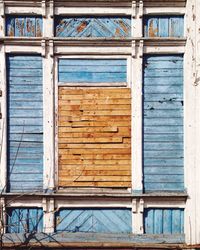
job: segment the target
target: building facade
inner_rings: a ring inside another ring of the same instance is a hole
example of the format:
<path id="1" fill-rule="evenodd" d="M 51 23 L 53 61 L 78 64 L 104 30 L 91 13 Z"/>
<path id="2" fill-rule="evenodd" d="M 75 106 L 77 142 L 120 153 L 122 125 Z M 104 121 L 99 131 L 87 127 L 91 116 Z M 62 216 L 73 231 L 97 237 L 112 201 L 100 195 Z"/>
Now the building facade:
<path id="1" fill-rule="evenodd" d="M 1 248 L 68 248 L 117 249 L 149 248 L 153 249 L 198 247 L 200 243 L 200 190 L 199 185 L 200 143 L 200 92 L 199 88 L 200 66 L 199 46 L 200 32 L 200 2 L 196 0 L 176 0 L 172 1 L 136 0 L 59 1 L 55 0 L 27 1 L 0 0 L 0 49 L 1 161 L 0 175 L 1 199 Z"/>

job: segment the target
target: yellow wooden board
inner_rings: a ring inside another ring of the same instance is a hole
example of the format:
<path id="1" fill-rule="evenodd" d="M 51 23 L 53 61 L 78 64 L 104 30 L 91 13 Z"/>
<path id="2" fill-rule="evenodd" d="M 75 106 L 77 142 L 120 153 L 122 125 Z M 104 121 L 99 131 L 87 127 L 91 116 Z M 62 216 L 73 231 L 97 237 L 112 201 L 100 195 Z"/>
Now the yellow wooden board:
<path id="1" fill-rule="evenodd" d="M 131 91 L 127 88 L 100 88 L 96 89 L 84 88 L 75 88 L 59 87 L 58 118 L 58 174 L 59 178 L 58 183 L 60 187 L 131 187 Z"/>

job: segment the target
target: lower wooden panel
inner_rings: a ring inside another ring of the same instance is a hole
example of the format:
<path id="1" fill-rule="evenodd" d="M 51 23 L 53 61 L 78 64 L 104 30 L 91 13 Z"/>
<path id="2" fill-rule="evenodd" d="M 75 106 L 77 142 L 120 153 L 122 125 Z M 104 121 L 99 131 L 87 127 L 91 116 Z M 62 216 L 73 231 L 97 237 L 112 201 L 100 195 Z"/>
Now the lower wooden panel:
<path id="1" fill-rule="evenodd" d="M 6 229 L 7 233 L 35 233 L 39 233 L 43 231 L 43 210 L 40 208 L 25 208 L 13 207 L 15 208 L 11 208 L 7 209 L 6 213 L 7 217 L 7 224 Z"/>
<path id="2" fill-rule="evenodd" d="M 184 209 L 176 208 L 178 209 L 164 208 L 159 208 L 161 209 L 155 208 L 148 208 L 150 209 L 145 209 L 144 218 L 144 223 L 145 233 L 148 234 L 183 234 L 184 232 Z"/>
<path id="3" fill-rule="evenodd" d="M 59 210 L 56 214 L 56 232 L 62 231 L 73 232 L 84 232 L 107 233 L 131 233 L 132 231 L 131 220 L 132 222 L 131 215 L 131 209 L 122 208 L 124 209 L 115 208 L 111 209 L 107 208 L 87 209 L 82 208 L 78 209 L 72 208 L 74 209 L 64 209 Z"/>
<path id="4" fill-rule="evenodd" d="M 85 89 L 79 89 L 63 87 L 59 87 L 58 118 L 58 136 L 59 170 L 59 186 L 64 187 L 130 187 L 131 185 L 131 96 L 130 89 L 126 88 L 119 88 L 105 89 L 101 88 L 95 89 L 83 88 Z"/>

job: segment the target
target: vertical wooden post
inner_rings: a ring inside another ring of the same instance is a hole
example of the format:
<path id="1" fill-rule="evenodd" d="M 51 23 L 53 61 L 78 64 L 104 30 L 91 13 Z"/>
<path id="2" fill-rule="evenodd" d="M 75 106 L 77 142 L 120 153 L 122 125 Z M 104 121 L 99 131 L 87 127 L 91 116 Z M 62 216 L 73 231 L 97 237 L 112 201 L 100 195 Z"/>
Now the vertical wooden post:
<path id="1" fill-rule="evenodd" d="M 43 204 L 44 218 L 43 216 L 44 224 L 44 233 L 53 233 L 54 231 L 54 213 L 55 215 L 54 208 L 54 199 L 52 198 L 49 199 L 45 198 L 43 200 Z"/>
<path id="2" fill-rule="evenodd" d="M 143 189 L 142 180 L 142 124 L 142 66 L 142 58 L 143 54 L 140 56 L 140 50 L 136 41 L 132 41 L 132 82 L 131 86 L 132 90 L 132 139 L 131 143 L 132 145 L 132 189 L 133 193 L 142 193 Z M 143 233 L 143 214 L 140 213 L 140 207 L 138 201 L 133 199 L 134 208 L 132 215 L 133 227 L 133 233 L 138 234 Z M 143 8 L 142 10 L 140 4 L 136 9 L 136 13 L 135 17 L 132 22 L 132 36 L 137 37 L 142 37 L 142 21 L 141 10 L 143 13 Z"/>
<path id="3" fill-rule="evenodd" d="M 200 31 L 200 24 L 199 26 L 200 18 L 200 2 L 197 0 L 191 0 L 187 1 L 186 14 L 186 32 L 187 40 L 185 56 L 185 64 L 184 68 L 185 78 L 184 86 L 185 96 L 185 184 L 187 191 L 189 197 L 186 204 L 185 215 L 185 224 L 186 242 L 189 244 L 200 244 L 200 211 L 199 207 L 200 201 L 200 190 L 199 186 L 200 172 L 199 162 L 200 164 L 200 77 Z"/>
<path id="4" fill-rule="evenodd" d="M 49 39 L 46 43 L 46 49 L 45 56 L 43 60 L 43 95 L 44 129 L 44 190 L 47 192 L 54 190 L 54 157 L 55 153 L 54 152 L 54 67 L 53 48 L 53 44 Z M 53 19 L 51 14 L 52 12 L 52 4 L 51 7 L 47 8 L 46 12 L 47 14 L 45 20 L 44 18 L 43 36 L 49 37 L 53 37 Z"/>
<path id="5" fill-rule="evenodd" d="M 133 192 L 142 192 L 143 188 L 142 183 L 142 85 L 143 63 L 142 59 L 143 53 L 141 55 L 141 48 L 143 50 L 143 45 L 141 42 L 138 49 L 137 42 L 135 47 L 136 51 L 132 51 L 132 55 L 135 55 L 132 59 L 132 145 L 138 145 L 136 146 L 132 146 L 132 186 Z M 136 17 L 133 23 L 134 27 L 133 31 L 134 33 L 134 37 L 142 37 L 142 25 L 141 6 L 138 6 L 137 11 Z"/>
<path id="6" fill-rule="evenodd" d="M 0 188 L 1 192 L 5 192 L 5 191 L 7 187 L 7 95 L 6 76 L 6 62 L 5 47 L 2 43 L 0 46 L 0 62 L 1 60 L 0 69 L 1 76 L 0 81 L 0 90 L 2 91 L 2 95 L 0 98 L 0 107 L 2 115 L 2 119 L 0 121 L 0 167 L 1 165 L 0 172 Z"/>

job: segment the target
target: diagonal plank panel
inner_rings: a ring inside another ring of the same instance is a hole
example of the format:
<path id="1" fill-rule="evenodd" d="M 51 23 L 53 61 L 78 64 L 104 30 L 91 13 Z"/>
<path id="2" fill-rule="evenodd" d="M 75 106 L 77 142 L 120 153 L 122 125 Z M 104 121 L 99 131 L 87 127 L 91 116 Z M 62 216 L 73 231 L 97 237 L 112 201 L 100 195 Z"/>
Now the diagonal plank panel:
<path id="1" fill-rule="evenodd" d="M 129 17 L 57 17 L 55 27 L 55 36 L 60 37 L 130 37 L 131 35 L 131 18 Z"/>
<path id="2" fill-rule="evenodd" d="M 100 208 L 90 209 L 79 208 L 67 209 L 65 208 L 60 210 L 56 214 L 56 231 L 59 232 L 67 231 L 70 232 L 87 232 L 110 233 L 129 233 L 132 231 L 131 220 L 131 210 L 126 208 L 121 209 L 119 208 L 104 208 L 98 209 Z"/>
<path id="3" fill-rule="evenodd" d="M 130 89 L 126 88 L 96 89 L 71 89 L 64 87 L 59 87 L 58 128 L 59 170 L 59 186 L 66 187 L 130 187 L 131 185 L 131 98 Z"/>

